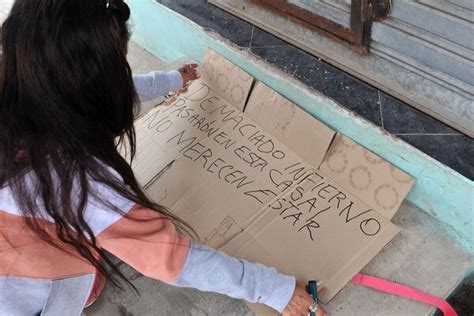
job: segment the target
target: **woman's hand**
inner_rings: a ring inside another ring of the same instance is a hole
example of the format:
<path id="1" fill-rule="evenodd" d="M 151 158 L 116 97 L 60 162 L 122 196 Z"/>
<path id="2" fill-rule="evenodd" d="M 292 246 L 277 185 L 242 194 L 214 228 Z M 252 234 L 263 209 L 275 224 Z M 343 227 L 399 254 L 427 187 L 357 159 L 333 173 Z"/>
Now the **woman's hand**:
<path id="1" fill-rule="evenodd" d="M 183 79 L 183 86 L 181 91 L 179 92 L 185 92 L 188 88 L 191 82 L 201 77 L 198 75 L 197 69 L 198 65 L 196 64 L 187 64 L 178 69 L 179 73 L 180 72 Z"/>
<path id="2" fill-rule="evenodd" d="M 309 308 L 314 302 L 312 296 L 306 291 L 306 287 L 298 282 L 297 284 L 294 293 L 289 303 L 282 313 L 283 316 L 307 316 L 309 312 Z M 317 311 L 316 316 L 323 316 L 327 314 L 320 305 Z M 322 287 L 318 285 L 318 292 L 322 291 Z"/>

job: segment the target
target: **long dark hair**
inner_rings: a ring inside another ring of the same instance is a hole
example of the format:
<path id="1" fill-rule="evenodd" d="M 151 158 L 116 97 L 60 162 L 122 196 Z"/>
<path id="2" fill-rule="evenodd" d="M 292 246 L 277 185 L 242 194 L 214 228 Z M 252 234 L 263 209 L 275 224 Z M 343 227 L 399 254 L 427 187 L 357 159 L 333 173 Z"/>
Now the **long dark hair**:
<path id="1" fill-rule="evenodd" d="M 84 218 L 84 214 L 88 199 L 92 197 L 100 199 L 91 188 L 91 181 L 101 183 L 128 200 L 161 213 L 159 217 L 172 220 L 181 231 L 193 232 L 191 228 L 162 207 L 149 200 L 140 188 L 129 163 L 118 152 L 117 147 L 125 142 L 132 158 L 135 153 L 135 133 L 133 125 L 134 114 L 138 101 L 129 65 L 126 59 L 126 49 L 130 36 L 123 10 L 118 10 L 125 7 L 123 0 L 16 0 L 10 13 L 1 30 L 2 52 L 0 58 L 0 187 L 9 186 L 27 224 L 40 238 L 58 247 L 54 239 L 73 246 L 81 256 L 87 260 L 117 286 L 121 287 L 119 280 L 126 279 L 97 244 L 92 230 Z M 51 236 L 40 223 L 41 203 L 49 217 L 54 220 L 56 229 L 55 236 Z M 119 213 L 125 210 L 113 209 Z"/>

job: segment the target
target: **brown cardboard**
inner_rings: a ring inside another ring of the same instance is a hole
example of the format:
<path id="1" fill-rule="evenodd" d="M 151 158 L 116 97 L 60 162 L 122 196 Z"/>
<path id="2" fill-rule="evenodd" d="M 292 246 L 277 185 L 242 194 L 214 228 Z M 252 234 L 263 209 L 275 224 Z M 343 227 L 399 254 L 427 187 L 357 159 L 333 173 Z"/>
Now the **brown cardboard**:
<path id="1" fill-rule="evenodd" d="M 414 183 L 414 179 L 376 155 L 346 137 L 339 134 L 334 140 L 335 132 L 259 81 L 252 90 L 248 103 L 245 109 L 245 114 L 256 122 L 314 166 L 321 166 L 322 170 L 350 190 L 362 200 L 391 220 Z"/>
<path id="2" fill-rule="evenodd" d="M 243 111 L 248 98 L 249 93 L 253 83 L 253 77 L 248 74 L 234 64 L 230 62 L 223 57 L 212 50 L 208 49 L 206 53 L 204 63 L 202 69 L 202 76 L 207 83 L 212 86 L 215 92 L 220 95 L 223 99 L 228 101 L 241 111 Z"/>
<path id="3" fill-rule="evenodd" d="M 392 219 L 396 212 L 416 181 L 410 176 L 342 134 L 338 134 L 331 145 L 330 149 L 320 168 L 326 174 L 330 176 L 338 183 L 342 185 L 363 201 L 378 211 L 388 219 Z"/>
<path id="4" fill-rule="evenodd" d="M 234 124 L 228 123 L 220 128 L 219 133 L 190 145 L 165 173 L 158 178 L 147 190 L 148 194 L 160 203 L 171 209 L 183 219 L 193 224 L 196 230 L 207 244 L 214 246 L 221 246 L 250 224 L 270 202 L 289 189 L 298 181 L 315 169 L 295 153 L 279 142 L 249 119 L 245 117 L 236 129 Z M 269 148 L 275 148 L 270 153 Z"/>
<path id="5" fill-rule="evenodd" d="M 239 103 L 242 110 L 249 95 L 253 81 L 252 77 L 213 51 L 209 49 L 206 54 L 202 74 L 202 78 L 194 82 L 187 91 L 165 105 L 156 107 L 144 116 L 138 119 L 135 125 L 137 133 L 137 154 L 133 167 L 139 181 L 146 188 L 156 175 L 178 157 L 191 139 L 199 140 L 213 134 L 223 124 L 233 119 L 237 120 L 241 112 L 218 93 L 232 97 Z M 221 78 L 225 74 L 233 76 L 228 81 L 232 88 L 219 84 L 217 91 L 210 83 L 216 78 Z M 175 142 L 167 142 L 176 135 L 181 142 L 181 146 Z M 233 91 L 238 91 L 243 93 L 238 99 Z"/>
<path id="6" fill-rule="evenodd" d="M 249 260 L 270 264 L 280 271 L 293 275 L 302 282 L 312 279 L 321 280 L 327 288 L 320 295 L 322 302 L 327 303 L 365 265 L 398 233 L 398 228 L 383 216 L 361 201 L 320 171 L 315 171 L 312 176 L 272 202 L 257 220 L 242 233 L 224 246 L 223 250 L 235 256 Z"/>
<path id="7" fill-rule="evenodd" d="M 224 249 L 233 255 L 275 266 L 281 271 L 295 275 L 301 279 L 316 278 L 326 283 L 327 290 L 322 297 L 323 302 L 328 301 L 364 266 L 377 254 L 385 244 L 395 236 L 397 229 L 393 224 L 315 168 L 308 164 L 300 157 L 259 127 L 250 119 L 243 117 L 238 125 L 229 123 L 220 127 L 219 134 L 189 144 L 172 166 L 147 189 L 148 194 L 159 203 L 169 208 L 186 221 L 192 224 L 205 243 L 218 248 L 236 236 Z M 258 146 L 270 141 L 274 152 L 266 153 Z M 252 164 L 246 159 L 253 153 L 261 158 Z M 255 130 L 262 136 L 261 141 L 251 140 Z M 248 235 L 252 238 L 250 244 L 244 244 L 241 239 Z M 318 268 L 308 265 L 304 258 L 313 261 Z M 173 146 L 177 143 L 166 141 Z M 284 243 L 286 238 L 292 243 Z M 243 125 L 248 128 L 239 130 Z"/>
<path id="8" fill-rule="evenodd" d="M 250 117 L 291 149 L 296 152 L 308 162 L 314 166 L 319 167 L 323 160 L 336 133 L 294 104 L 261 82 L 258 82 L 253 89 L 246 107 L 245 112 L 246 116 Z"/>
<path id="9" fill-rule="evenodd" d="M 201 79 L 193 83 L 189 90 L 167 105 L 159 107 L 137 121 L 138 154 L 134 167 L 141 184 L 146 185 L 147 194 L 185 220 L 195 228 L 204 243 L 217 248 L 221 247 L 230 254 L 261 262 L 273 266 L 304 281 L 316 278 L 326 283 L 327 290 L 322 296 L 323 302 L 327 302 L 391 240 L 397 232 L 396 227 L 342 183 L 324 170 L 317 171 L 323 155 L 318 149 L 327 148 L 335 133 L 261 84 L 256 86 L 247 108 L 247 113 L 263 124 L 265 128 L 241 112 L 250 93 L 253 78 L 210 50 L 206 55 Z M 281 121 L 288 126 L 296 126 L 301 121 L 301 128 L 277 129 Z M 231 90 L 234 85 L 244 89 L 244 98 L 236 97 L 238 88 Z M 228 76 L 229 85 L 219 84 L 223 76 Z M 287 202 L 295 205 L 280 214 Z M 265 120 L 262 113 L 278 112 Z M 315 152 L 306 150 L 312 145 L 317 147 Z M 258 103 L 259 96 L 266 100 Z M 302 210 L 289 214 L 296 209 Z"/>

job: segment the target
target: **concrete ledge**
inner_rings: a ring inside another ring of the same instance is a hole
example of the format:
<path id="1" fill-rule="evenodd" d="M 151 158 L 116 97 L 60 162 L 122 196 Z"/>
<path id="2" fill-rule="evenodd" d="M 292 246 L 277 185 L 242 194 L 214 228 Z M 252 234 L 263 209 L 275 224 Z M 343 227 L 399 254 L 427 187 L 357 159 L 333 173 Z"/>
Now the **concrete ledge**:
<path id="1" fill-rule="evenodd" d="M 207 30 L 152 0 L 131 1 L 133 32 L 133 39 L 164 62 L 169 63 L 181 58 L 189 57 L 199 62 L 203 61 L 205 51 L 209 46 L 245 70 L 257 79 L 268 85 L 332 128 L 348 136 L 416 178 L 417 182 L 407 199 L 411 202 L 454 229 L 453 237 L 472 253 L 474 241 L 474 186 L 473 182 L 401 140 L 390 135 L 385 131 L 342 107 L 332 100 L 318 93 L 281 71 L 263 62 L 249 52 L 240 50 L 213 32 Z"/>

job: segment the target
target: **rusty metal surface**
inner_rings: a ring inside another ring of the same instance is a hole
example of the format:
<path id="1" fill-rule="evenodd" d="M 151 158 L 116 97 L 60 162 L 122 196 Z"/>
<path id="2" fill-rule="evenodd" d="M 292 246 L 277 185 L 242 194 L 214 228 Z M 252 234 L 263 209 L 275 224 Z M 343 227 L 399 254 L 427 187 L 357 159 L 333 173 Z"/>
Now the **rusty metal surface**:
<path id="1" fill-rule="evenodd" d="M 352 50 L 362 55 L 368 54 L 368 45 L 358 44 L 347 40 L 347 39 L 327 30 L 324 26 L 324 22 L 318 26 L 314 24 L 304 20 L 301 18 L 282 10 L 274 5 L 275 1 L 271 0 L 247 0 L 250 2 L 258 5 L 264 8 L 268 11 L 275 15 L 282 16 L 294 23 L 312 31 L 334 40 L 340 43 L 344 44 Z M 341 26 L 338 27 L 343 28 L 349 31 L 349 29 Z M 337 24 L 331 21 L 329 22 L 333 24 Z M 325 19 L 321 18 L 327 21 L 329 21 Z"/>
<path id="2" fill-rule="evenodd" d="M 276 14 L 285 14 L 292 19 L 298 19 L 314 27 L 319 28 L 324 35 L 344 41 L 350 44 L 357 51 L 364 54 L 368 52 L 370 41 L 370 36 L 372 21 L 379 21 L 388 17 L 391 9 L 391 0 L 351 0 L 350 28 L 343 26 L 312 11 L 308 10 L 286 0 L 250 0 L 256 4 L 263 5 Z"/>
<path id="3" fill-rule="evenodd" d="M 350 20 L 351 30 L 355 35 L 361 39 L 361 43 L 364 35 L 364 24 L 366 21 L 366 13 L 368 5 L 368 0 L 351 0 L 351 16 Z"/>
<path id="4" fill-rule="evenodd" d="M 367 54 L 369 50 L 371 22 L 372 16 L 372 2 L 390 2 L 390 0 L 352 0 L 351 5 L 350 28 L 344 26 L 289 2 L 285 0 L 251 0 L 251 2 L 264 6 L 276 14 L 284 15 L 296 22 L 302 21 L 301 25 L 307 27 L 311 26 L 311 28 L 315 27 L 318 32 L 334 39 L 348 43 L 354 50 L 362 54 Z"/>

